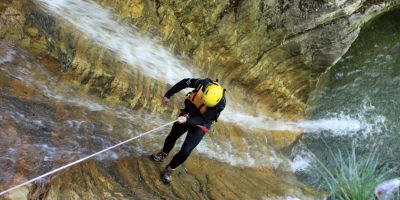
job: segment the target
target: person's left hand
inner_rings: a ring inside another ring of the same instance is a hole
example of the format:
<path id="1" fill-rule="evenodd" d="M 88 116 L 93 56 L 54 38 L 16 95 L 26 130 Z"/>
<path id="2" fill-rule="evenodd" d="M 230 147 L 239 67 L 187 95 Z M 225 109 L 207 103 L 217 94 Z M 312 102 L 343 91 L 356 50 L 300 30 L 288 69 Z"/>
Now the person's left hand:
<path id="1" fill-rule="evenodd" d="M 178 120 L 178 123 L 182 124 L 186 122 L 187 120 L 187 118 L 183 116 L 179 117 L 178 116 L 177 122 Z"/>
<path id="2" fill-rule="evenodd" d="M 170 100 L 170 99 L 164 96 L 162 100 L 163 105 L 168 105 L 168 104 Z"/>

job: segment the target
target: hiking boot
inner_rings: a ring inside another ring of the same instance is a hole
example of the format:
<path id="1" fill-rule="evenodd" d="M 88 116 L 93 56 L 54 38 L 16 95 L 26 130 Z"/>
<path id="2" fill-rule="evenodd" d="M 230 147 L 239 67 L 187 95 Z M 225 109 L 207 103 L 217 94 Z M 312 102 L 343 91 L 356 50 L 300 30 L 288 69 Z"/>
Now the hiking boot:
<path id="1" fill-rule="evenodd" d="M 163 171 L 161 175 L 161 178 L 164 184 L 169 184 L 172 180 L 171 172 L 172 174 L 173 170 L 174 169 L 172 169 L 168 166 L 166 166 L 166 167 Z"/>
<path id="2" fill-rule="evenodd" d="M 163 152 L 161 150 L 160 152 L 150 155 L 150 158 L 154 161 L 159 162 L 163 162 L 164 160 L 167 156 L 168 155 Z"/>

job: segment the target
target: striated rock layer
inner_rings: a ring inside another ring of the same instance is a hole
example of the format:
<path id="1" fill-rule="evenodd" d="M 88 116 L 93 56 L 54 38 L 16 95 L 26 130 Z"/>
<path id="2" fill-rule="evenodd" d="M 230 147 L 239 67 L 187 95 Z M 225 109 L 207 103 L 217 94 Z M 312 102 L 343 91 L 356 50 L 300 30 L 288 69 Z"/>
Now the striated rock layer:
<path id="1" fill-rule="evenodd" d="M 188 59 L 202 75 L 220 79 L 222 84 L 228 87 L 228 97 L 233 100 L 232 105 L 240 105 L 251 114 L 264 114 L 275 118 L 296 119 L 303 117 L 309 92 L 313 89 L 320 74 L 335 63 L 347 50 L 358 35 L 361 26 L 371 18 L 397 6 L 400 1 L 379 2 L 361 1 L 263 1 L 259 0 L 241 1 L 160 1 L 96 0 L 100 5 L 111 8 L 120 22 L 137 27 L 142 34 L 149 33 L 162 44 L 172 49 L 176 54 Z M 247 163 L 232 165 L 199 155 L 195 151 L 188 161 L 176 172 L 172 186 L 164 186 L 159 179 L 159 172 L 164 166 L 152 163 L 144 155 L 122 156 L 113 161 L 89 161 L 72 167 L 52 178 L 17 190 L 3 198 L 10 199 L 120 199 L 257 199 L 268 198 L 275 199 L 293 196 L 303 199 L 314 197 L 311 191 L 297 182 L 287 164 L 275 166 L 269 161 L 245 167 Z M 170 107 L 161 106 L 160 99 L 169 86 L 165 80 L 155 79 L 130 68 L 129 64 L 106 47 L 93 43 L 93 39 L 84 36 L 75 28 L 42 9 L 42 1 L 20 0 L 5 0 L 0 3 L 0 38 L 7 43 L 16 44 L 32 55 L 41 59 L 43 63 L 62 84 L 70 84 L 83 93 L 97 96 L 103 105 L 120 105 L 136 110 L 144 111 L 170 119 L 175 118 L 181 105 L 182 97 L 173 98 Z M 251 130 L 252 135 L 233 124 L 225 122 L 217 124 L 206 140 L 221 141 L 220 146 L 230 144 L 240 152 L 247 152 L 252 139 L 263 151 L 249 151 L 254 157 L 267 158 L 274 152 L 289 146 L 299 132 Z M 46 115 L 51 111 L 57 113 L 50 116 L 55 120 L 62 120 L 62 112 L 71 108 L 46 103 L 46 97 L 12 80 L 1 79 L 3 93 L 8 93 L 1 98 L 4 104 L 28 105 L 45 104 L 45 108 L 34 111 Z M 19 139 L 30 129 L 16 129 L 14 123 L 2 126 L 2 137 L 11 143 L 26 144 L 26 149 L 21 149 L 21 154 L 27 155 L 31 153 L 35 158 L 41 158 L 41 154 L 31 145 L 35 141 Z M 34 174 L 41 174 L 53 168 L 50 166 L 31 171 L 27 170 L 35 161 L 18 160 L 18 168 L 9 174 L 14 179 L 1 182 L 1 188 L 6 189 L 29 179 Z M 55 130 L 48 140 L 62 143 L 62 139 L 54 136 Z M 40 128 L 37 134 L 47 134 L 46 129 Z M 52 163 L 54 167 L 62 163 Z M 265 136 L 269 142 L 264 144 Z"/>

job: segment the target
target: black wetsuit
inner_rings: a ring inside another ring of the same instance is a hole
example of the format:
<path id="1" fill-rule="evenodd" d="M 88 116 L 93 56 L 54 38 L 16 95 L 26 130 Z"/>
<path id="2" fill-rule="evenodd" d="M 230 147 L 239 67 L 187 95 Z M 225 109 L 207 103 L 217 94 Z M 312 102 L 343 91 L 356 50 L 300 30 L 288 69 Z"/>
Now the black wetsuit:
<path id="1" fill-rule="evenodd" d="M 206 112 L 201 115 L 193 116 L 188 116 L 186 123 L 182 124 L 175 122 L 171 130 L 165 141 L 163 149 L 163 153 L 169 154 L 173 148 L 175 144 L 177 139 L 183 135 L 186 131 L 188 132 L 185 140 L 182 146 L 180 151 L 175 155 L 169 164 L 170 168 L 174 169 L 183 163 L 188 157 L 193 150 L 200 142 L 205 135 L 205 131 L 197 125 L 202 125 L 207 127 L 211 127 L 211 123 L 216 120 L 221 112 L 225 108 L 226 102 L 225 96 L 216 106 L 212 107 L 207 107 Z M 207 85 L 213 82 L 209 79 L 197 79 L 193 78 L 191 79 L 187 78 L 182 80 L 176 84 L 167 92 L 166 91 L 165 97 L 169 98 L 176 93 L 188 87 L 193 88 L 197 88 L 200 84 L 203 85 L 203 91 Z"/>

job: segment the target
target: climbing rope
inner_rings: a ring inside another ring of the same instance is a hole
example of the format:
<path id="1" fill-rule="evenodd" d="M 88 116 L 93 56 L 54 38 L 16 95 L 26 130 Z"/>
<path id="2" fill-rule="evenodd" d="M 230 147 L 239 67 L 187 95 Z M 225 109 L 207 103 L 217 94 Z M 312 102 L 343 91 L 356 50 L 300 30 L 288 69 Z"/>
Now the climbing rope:
<path id="1" fill-rule="evenodd" d="M 0 195 L 2 195 L 13 190 L 14 190 L 27 184 L 35 181 L 42 178 L 59 171 L 63 169 L 67 168 L 73 165 L 81 162 L 97 155 L 114 148 L 121 145 L 138 138 L 147 134 L 154 131 L 171 124 L 177 121 L 178 120 L 175 120 L 166 124 L 144 133 L 141 134 L 123 142 L 119 143 L 115 145 L 93 154 L 78 160 L 66 165 L 49 172 L 44 174 L 40 176 L 30 180 L 26 182 L 11 188 L 0 193 Z"/>

